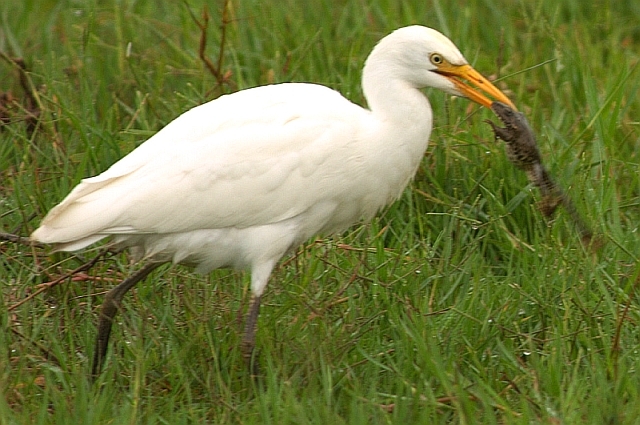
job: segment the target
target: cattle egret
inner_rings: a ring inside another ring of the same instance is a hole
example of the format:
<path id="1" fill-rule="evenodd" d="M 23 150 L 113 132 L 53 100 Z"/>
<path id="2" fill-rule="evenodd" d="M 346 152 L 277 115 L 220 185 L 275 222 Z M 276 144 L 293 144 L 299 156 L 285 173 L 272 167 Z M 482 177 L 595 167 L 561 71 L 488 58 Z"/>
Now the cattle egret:
<path id="1" fill-rule="evenodd" d="M 102 174 L 82 180 L 61 203 L 52 209 L 31 236 L 32 240 L 56 245 L 57 250 L 76 251 L 111 235 L 118 246 L 131 247 L 134 258 L 148 261 L 144 267 L 107 293 L 100 315 L 91 375 L 98 376 L 103 363 L 113 319 L 126 292 L 164 261 L 194 265 L 196 272 L 205 273 L 220 267 L 250 270 L 252 294 L 240 351 L 251 367 L 260 301 L 273 268 L 281 257 L 315 235 L 340 232 L 357 222 L 372 218 L 380 209 L 397 198 L 413 177 L 426 150 L 432 126 L 432 109 L 420 88 L 431 87 L 491 107 L 492 99 L 514 106 L 504 94 L 470 66 L 456 46 L 440 32 L 419 25 L 400 28 L 382 39 L 371 52 L 363 69 L 362 84 L 369 110 L 354 104 L 327 87 L 304 83 L 288 83 L 251 88 L 218 98 L 184 113 Z"/>

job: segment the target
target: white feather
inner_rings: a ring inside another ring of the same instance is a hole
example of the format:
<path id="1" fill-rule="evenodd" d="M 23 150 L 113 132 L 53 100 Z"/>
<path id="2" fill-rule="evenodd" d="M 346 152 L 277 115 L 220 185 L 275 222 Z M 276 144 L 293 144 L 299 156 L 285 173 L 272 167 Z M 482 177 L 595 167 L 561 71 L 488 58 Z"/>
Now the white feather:
<path id="1" fill-rule="evenodd" d="M 393 33 L 382 40 L 368 58 L 363 74 L 363 88 L 371 109 L 365 109 L 350 102 L 334 91 L 319 85 L 295 83 L 258 87 L 222 97 L 186 112 L 102 174 L 84 180 L 58 205 L 52 209 L 32 236 L 35 241 L 58 244 L 62 250 L 77 250 L 113 234 L 117 242 L 132 247 L 142 255 L 162 260 L 195 264 L 203 272 L 219 267 L 249 268 L 253 271 L 252 288 L 256 295 L 261 295 L 274 264 L 289 250 L 315 234 L 337 232 L 362 219 L 368 219 L 399 195 L 414 174 L 427 147 L 432 123 L 431 107 L 418 88 L 431 85 L 456 94 L 454 86 L 448 79 L 436 73 L 428 58 L 436 50 L 452 63 L 467 63 L 449 39 L 425 27 L 407 27 Z"/>

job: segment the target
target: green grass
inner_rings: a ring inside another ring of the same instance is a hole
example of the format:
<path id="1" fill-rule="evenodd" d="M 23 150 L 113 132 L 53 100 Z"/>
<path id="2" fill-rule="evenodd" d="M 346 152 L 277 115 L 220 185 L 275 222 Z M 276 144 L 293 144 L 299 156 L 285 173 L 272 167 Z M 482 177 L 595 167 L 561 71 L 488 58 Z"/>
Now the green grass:
<path id="1" fill-rule="evenodd" d="M 96 256 L 95 249 L 72 256 L 0 241 L 0 348 L 0 424 L 196 423 L 327 424 L 457 423 L 468 424 L 636 424 L 640 415 L 640 312 L 637 292 L 640 208 L 640 111 L 638 59 L 640 34 L 638 1 L 585 2 L 473 0 L 468 2 L 325 1 L 231 1 L 221 64 L 229 79 L 220 87 L 198 57 L 200 31 L 189 11 L 200 19 L 204 2 L 15 0 L 0 4 L 0 51 L 26 60 L 31 84 L 38 89 L 41 117 L 34 132 L 27 129 L 19 105 L 10 111 L 15 121 L 0 130 L 0 231 L 28 235 L 81 178 L 99 173 L 185 110 L 225 92 L 272 82 L 314 81 L 336 88 L 358 104 L 364 102 L 359 83 L 361 65 L 378 38 L 397 27 L 418 23 L 438 28 L 451 37 L 480 72 L 495 76 L 529 118 L 549 168 L 605 243 L 596 255 L 582 246 L 565 213 L 547 223 L 535 207 L 540 195 L 508 161 L 484 122 L 491 112 L 468 106 L 470 102 L 427 91 L 435 111 L 435 128 L 419 174 L 400 199 L 372 222 L 331 238 L 309 242 L 275 271 L 264 300 L 257 337 L 265 378 L 261 387 L 248 378 L 238 347 L 248 295 L 248 276 L 224 270 L 200 277 L 179 266 L 161 268 L 126 297 L 125 314 L 119 314 L 105 371 L 94 389 L 87 382 L 100 295 L 133 270 L 125 254 L 112 257 L 15 307 L 41 284 L 52 281 Z M 211 1 L 207 56 L 218 63 L 222 3 Z M 16 68 L 3 59 L 0 63 L 0 90 L 25 103 Z"/>

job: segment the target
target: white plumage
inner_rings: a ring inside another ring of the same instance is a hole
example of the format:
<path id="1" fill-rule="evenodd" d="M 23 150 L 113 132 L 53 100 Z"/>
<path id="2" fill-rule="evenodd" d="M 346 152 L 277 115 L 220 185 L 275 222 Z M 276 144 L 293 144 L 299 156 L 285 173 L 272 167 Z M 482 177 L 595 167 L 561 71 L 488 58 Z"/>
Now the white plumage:
<path id="1" fill-rule="evenodd" d="M 51 210 L 31 239 L 56 245 L 60 250 L 78 250 L 112 234 L 117 243 L 133 248 L 138 257 L 193 264 L 200 273 L 224 266 L 252 270 L 252 294 L 260 299 L 274 264 L 289 251 L 316 234 L 336 233 L 363 219 L 370 219 L 378 210 L 397 198 L 414 174 L 427 147 L 432 125 L 431 107 L 419 88 L 430 86 L 458 96 L 466 96 L 488 107 L 492 102 L 468 85 L 468 81 L 496 99 L 511 105 L 507 97 L 472 69 L 452 42 L 434 29 L 415 26 L 402 28 L 382 39 L 368 58 L 363 72 L 363 89 L 370 109 L 355 105 L 331 89 L 313 84 L 293 83 L 256 87 L 225 96 L 187 111 L 102 174 L 82 181 L 62 202 Z"/>

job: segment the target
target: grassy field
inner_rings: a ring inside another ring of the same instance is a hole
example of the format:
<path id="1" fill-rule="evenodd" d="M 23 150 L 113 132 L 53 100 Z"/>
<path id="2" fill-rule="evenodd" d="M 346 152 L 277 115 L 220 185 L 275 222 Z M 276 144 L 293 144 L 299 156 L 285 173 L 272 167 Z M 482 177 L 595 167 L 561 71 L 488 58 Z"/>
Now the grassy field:
<path id="1" fill-rule="evenodd" d="M 402 198 L 373 221 L 339 235 L 308 242 L 277 268 L 263 301 L 257 341 L 265 377 L 257 384 L 247 374 L 238 347 L 249 294 L 246 274 L 223 270 L 201 277 L 180 266 L 164 266 L 126 297 L 125 313 L 118 316 L 104 374 L 93 388 L 87 381 L 101 295 L 134 269 L 125 254 L 107 256 L 88 269 L 71 273 L 101 252 L 97 248 L 72 255 L 10 241 L 0 241 L 0 424 L 180 424 L 184 423 L 291 424 L 640 424 L 640 267 L 638 262 L 640 210 L 640 71 L 640 6 L 636 0 L 602 2 L 474 0 L 468 1 L 323 0 L 318 2 L 237 0 L 166 2 L 150 0 L 9 0 L 0 2 L 0 118 L 0 231 L 26 237 L 81 178 L 101 172 L 185 110 L 224 93 L 273 82 L 306 81 L 328 84 L 358 104 L 364 102 L 359 82 L 362 63 L 377 40 L 395 28 L 416 23 L 435 27 L 451 37 L 478 71 L 495 78 L 530 120 L 549 170 L 570 195 L 603 244 L 596 250 L 582 245 L 565 212 L 548 222 L 536 208 L 540 193 L 509 162 L 484 121 L 491 113 L 465 101 L 427 90 L 434 109 L 435 127 L 419 173 Z M 205 50 L 215 73 L 198 57 L 205 4 L 210 13 Z M 27 73 L 22 73 L 8 58 L 23 58 Z"/>

